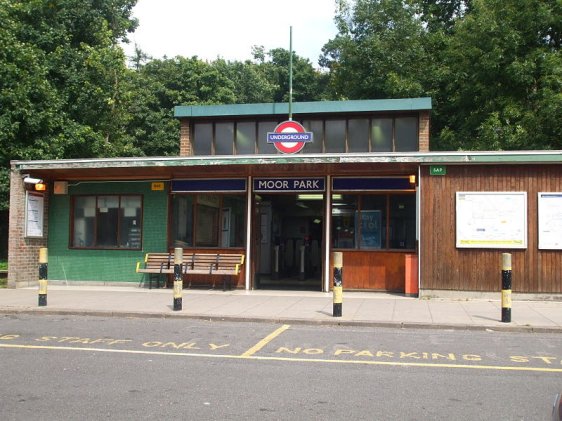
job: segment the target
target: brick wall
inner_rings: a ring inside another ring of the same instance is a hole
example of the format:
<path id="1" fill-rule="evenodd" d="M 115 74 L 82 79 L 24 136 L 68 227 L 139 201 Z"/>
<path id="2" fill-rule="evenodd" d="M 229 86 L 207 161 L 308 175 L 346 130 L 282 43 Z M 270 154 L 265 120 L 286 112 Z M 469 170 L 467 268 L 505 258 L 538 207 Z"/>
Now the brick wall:
<path id="1" fill-rule="evenodd" d="M 38 285 L 38 268 L 39 248 L 47 246 L 48 230 L 48 194 L 45 195 L 44 210 L 44 238 L 25 238 L 25 189 L 21 173 L 12 166 L 10 180 L 10 203 L 9 226 L 8 255 L 8 288 L 14 288 Z"/>
<path id="2" fill-rule="evenodd" d="M 181 126 L 180 127 L 180 156 L 193 156 L 193 147 L 190 134 L 190 123 L 188 119 L 181 119 L 180 122 Z"/>
<path id="3" fill-rule="evenodd" d="M 429 152 L 430 148 L 429 142 L 430 130 L 430 115 L 429 111 L 421 111 L 419 117 L 419 152 Z"/>

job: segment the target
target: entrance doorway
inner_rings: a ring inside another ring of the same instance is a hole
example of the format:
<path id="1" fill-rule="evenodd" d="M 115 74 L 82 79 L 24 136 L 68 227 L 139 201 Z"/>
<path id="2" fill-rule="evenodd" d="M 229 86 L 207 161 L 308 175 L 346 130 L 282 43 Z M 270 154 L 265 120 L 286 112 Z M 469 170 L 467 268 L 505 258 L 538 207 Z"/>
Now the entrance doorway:
<path id="1" fill-rule="evenodd" d="M 275 193 L 277 194 L 255 194 L 255 218 L 254 231 L 255 257 L 254 288 L 264 289 L 307 290 L 322 291 L 322 258 L 324 215 L 324 197 L 323 193 L 317 194 Z"/>

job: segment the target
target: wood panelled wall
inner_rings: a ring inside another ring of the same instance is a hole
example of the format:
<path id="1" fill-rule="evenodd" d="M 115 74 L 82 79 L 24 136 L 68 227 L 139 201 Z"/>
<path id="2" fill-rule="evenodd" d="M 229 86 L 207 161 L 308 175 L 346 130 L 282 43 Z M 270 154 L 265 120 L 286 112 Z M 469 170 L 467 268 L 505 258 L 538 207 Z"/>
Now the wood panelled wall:
<path id="1" fill-rule="evenodd" d="M 429 176 L 429 167 L 422 167 L 421 200 L 420 252 L 421 264 L 421 289 L 479 291 L 501 291 L 501 254 L 507 252 L 512 254 L 512 291 L 524 293 L 562 293 L 562 250 L 538 250 L 538 192 L 562 192 L 562 165 L 478 165 L 456 166 L 448 165 L 446 176 Z M 527 202 L 528 244 L 526 250 L 512 249 L 464 249 L 456 248 L 456 223 L 455 210 L 456 192 L 462 191 L 516 191 L 527 192 Z"/>
<path id="2" fill-rule="evenodd" d="M 364 251 L 354 250 L 342 250 L 343 254 L 343 270 L 342 274 L 344 290 L 373 290 L 399 292 L 404 292 L 405 284 L 405 255 L 408 253 L 400 252 Z M 330 272 L 333 273 L 333 265 Z"/>

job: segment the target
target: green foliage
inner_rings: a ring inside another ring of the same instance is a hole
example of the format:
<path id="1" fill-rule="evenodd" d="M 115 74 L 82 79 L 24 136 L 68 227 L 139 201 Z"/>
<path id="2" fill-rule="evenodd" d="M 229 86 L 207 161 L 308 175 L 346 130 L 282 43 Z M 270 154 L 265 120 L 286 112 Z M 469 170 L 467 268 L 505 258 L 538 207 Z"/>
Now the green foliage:
<path id="1" fill-rule="evenodd" d="M 32 0 L 28 1 L 0 0 L 0 166 L 1 170 L 0 209 L 7 208 L 7 176 L 10 159 L 42 159 L 124 155 L 136 153 L 130 138 L 124 129 L 125 122 L 123 81 L 126 70 L 123 52 L 117 43 L 136 27 L 136 21 L 129 17 L 136 0 L 101 0 L 94 2 L 84 2 L 80 0 Z"/>
<path id="2" fill-rule="evenodd" d="M 425 93 L 422 85 L 425 68 L 424 64 L 429 60 L 424 44 L 424 29 L 416 9 L 406 1 L 396 0 L 358 0 L 353 3 L 353 7 L 344 0 L 339 1 L 339 12 L 336 18 L 339 34 L 324 46 L 321 64 L 330 70 L 330 93 L 333 98 L 362 99 L 415 97 Z"/>
<path id="3" fill-rule="evenodd" d="M 560 54 L 562 3 L 558 0 L 357 0 L 352 2 L 339 0 L 336 21 L 339 31 L 338 35 L 324 45 L 322 64 L 330 70 L 330 95 L 334 98 L 390 98 L 427 95 L 433 97 L 432 128 L 432 148 L 445 150 L 458 149 L 490 150 L 507 149 L 561 149 L 562 144 L 562 59 Z"/>
<path id="4" fill-rule="evenodd" d="M 557 1 L 516 0 L 473 0 L 471 12 L 461 21 L 456 24 L 452 35 L 447 39 L 443 61 L 443 88 L 439 94 L 442 120 L 438 122 L 446 132 L 437 134 L 440 149 L 562 149 L 562 57 L 560 53 L 561 6 Z"/>

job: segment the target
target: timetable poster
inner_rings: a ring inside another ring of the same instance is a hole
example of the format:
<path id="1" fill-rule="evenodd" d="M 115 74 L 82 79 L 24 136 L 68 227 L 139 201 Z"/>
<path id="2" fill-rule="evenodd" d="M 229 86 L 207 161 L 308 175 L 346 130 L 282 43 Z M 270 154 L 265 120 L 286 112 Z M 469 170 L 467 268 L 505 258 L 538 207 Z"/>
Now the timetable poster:
<path id="1" fill-rule="evenodd" d="M 495 248 L 499 249 L 512 248 L 527 248 L 527 192 L 456 192 L 456 248 Z"/>
<path id="2" fill-rule="evenodd" d="M 545 249 L 558 250 L 562 249 L 562 192 L 553 193 L 551 192 L 538 192 L 538 249 Z"/>

